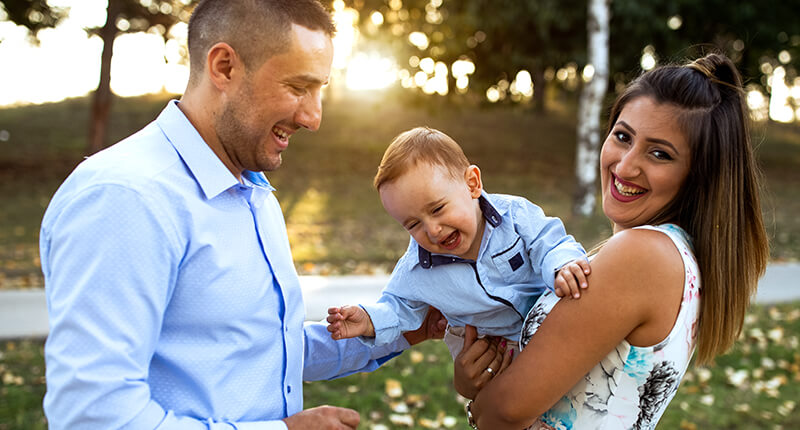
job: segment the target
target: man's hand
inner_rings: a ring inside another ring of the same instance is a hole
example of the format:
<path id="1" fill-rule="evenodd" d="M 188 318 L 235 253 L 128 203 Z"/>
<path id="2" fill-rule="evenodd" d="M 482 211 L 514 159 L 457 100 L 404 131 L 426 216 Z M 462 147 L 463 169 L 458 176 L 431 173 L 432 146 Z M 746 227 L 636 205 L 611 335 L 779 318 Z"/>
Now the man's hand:
<path id="1" fill-rule="evenodd" d="M 447 321 L 438 309 L 431 306 L 430 305 L 427 314 L 420 327 L 416 330 L 403 333 L 404 336 L 410 345 L 414 345 L 423 341 L 431 339 L 443 339 L 447 325 Z"/>
<path id="2" fill-rule="evenodd" d="M 466 398 L 474 399 L 479 391 L 495 376 L 503 371 L 511 364 L 513 357 L 513 349 L 506 351 L 506 344 L 502 339 L 492 338 L 477 339 L 477 331 L 474 326 L 466 325 L 465 330 L 464 343 L 461 351 L 456 357 L 454 363 L 454 386 L 457 392 Z"/>
<path id="3" fill-rule="evenodd" d="M 302 411 L 296 414 L 283 419 L 289 430 L 304 430 L 309 429 L 332 430 L 347 430 L 356 429 L 360 421 L 360 416 L 355 410 L 344 408 L 329 406 L 322 406 Z"/>
<path id="4" fill-rule="evenodd" d="M 559 297 L 563 297 L 568 295 L 576 299 L 580 298 L 580 289 L 588 288 L 588 282 L 586 277 L 592 272 L 588 261 L 580 259 L 571 262 L 563 266 L 557 273 L 555 277 L 554 286 L 555 293 Z"/>
<path id="5" fill-rule="evenodd" d="M 374 327 L 368 314 L 364 309 L 359 306 L 346 306 L 340 308 L 336 307 L 332 307 L 328 309 L 328 316 L 326 320 L 329 324 L 327 330 L 331 333 L 331 337 L 336 340 L 360 336 L 375 337 Z"/>

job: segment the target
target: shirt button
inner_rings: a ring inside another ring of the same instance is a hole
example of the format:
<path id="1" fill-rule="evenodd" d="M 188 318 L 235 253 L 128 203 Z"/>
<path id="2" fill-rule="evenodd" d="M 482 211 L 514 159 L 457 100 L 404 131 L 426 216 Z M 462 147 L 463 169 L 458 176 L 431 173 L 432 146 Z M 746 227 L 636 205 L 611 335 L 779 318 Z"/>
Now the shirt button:
<path id="1" fill-rule="evenodd" d="M 287 393 L 291 393 L 291 386 L 289 386 L 291 385 L 287 386 Z"/>
<path id="2" fill-rule="evenodd" d="M 285 326 L 284 329 L 284 330 L 287 334 L 289 330 L 288 327 Z"/>

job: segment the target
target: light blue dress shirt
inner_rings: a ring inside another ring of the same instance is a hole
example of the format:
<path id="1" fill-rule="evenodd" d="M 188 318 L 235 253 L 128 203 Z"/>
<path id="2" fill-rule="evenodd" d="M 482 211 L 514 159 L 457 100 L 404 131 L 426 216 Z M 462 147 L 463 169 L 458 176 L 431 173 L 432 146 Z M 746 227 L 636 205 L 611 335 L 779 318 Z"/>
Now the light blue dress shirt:
<path id="1" fill-rule="evenodd" d="M 385 348 L 371 350 L 356 340 L 332 341 L 323 323 L 304 323 L 304 310 L 298 278 L 292 260 L 283 216 L 270 184 L 261 173 L 245 172 L 240 184 L 209 148 L 173 100 L 154 122 L 129 138 L 83 161 L 56 192 L 44 216 L 39 240 L 45 283 L 51 331 L 45 346 L 47 390 L 43 405 L 51 429 L 286 429 L 281 419 L 302 410 L 302 380 L 321 380 L 374 369 L 409 344 L 401 336 Z"/>
<path id="2" fill-rule="evenodd" d="M 376 304 L 360 304 L 368 312 L 375 329 L 375 338 L 360 337 L 364 343 L 370 345 L 385 345 L 409 327 L 419 327 L 430 305 L 438 308 L 453 327 L 475 326 L 480 335 L 502 336 L 518 342 L 524 317 L 542 293 L 553 287 L 556 270 L 570 261 L 586 258 L 584 248 L 568 234 L 559 218 L 545 216 L 540 208 L 523 197 L 482 193 L 478 202 L 485 221 L 485 226 L 477 260 L 466 260 L 456 256 L 433 254 L 423 248 L 412 238 L 406 253 L 397 263 L 389 281 Z"/>

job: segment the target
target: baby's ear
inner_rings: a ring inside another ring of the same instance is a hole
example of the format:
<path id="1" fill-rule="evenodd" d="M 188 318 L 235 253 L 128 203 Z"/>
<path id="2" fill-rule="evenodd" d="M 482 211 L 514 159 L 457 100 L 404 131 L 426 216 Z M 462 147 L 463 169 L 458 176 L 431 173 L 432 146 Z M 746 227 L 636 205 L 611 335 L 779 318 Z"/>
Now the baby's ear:
<path id="1" fill-rule="evenodd" d="M 475 165 L 471 165 L 466 169 L 465 175 L 466 183 L 469 189 L 472 198 L 477 199 L 481 194 L 483 189 L 482 185 L 481 174 L 480 169 Z"/>

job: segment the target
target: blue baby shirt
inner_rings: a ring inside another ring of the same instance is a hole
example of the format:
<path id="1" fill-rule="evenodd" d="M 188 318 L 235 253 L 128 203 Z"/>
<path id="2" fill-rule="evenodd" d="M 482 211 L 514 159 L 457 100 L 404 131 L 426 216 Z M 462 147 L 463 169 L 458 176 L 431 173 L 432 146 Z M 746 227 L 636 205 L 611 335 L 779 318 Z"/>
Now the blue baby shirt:
<path id="1" fill-rule="evenodd" d="M 422 323 L 429 305 L 439 308 L 451 326 L 474 325 L 480 335 L 502 336 L 514 340 L 518 340 L 524 317 L 538 297 L 547 289 L 553 289 L 555 271 L 570 261 L 585 258 L 585 250 L 568 234 L 559 218 L 545 216 L 543 210 L 523 197 L 484 193 L 478 200 L 486 223 L 477 260 L 467 260 L 451 255 L 432 254 L 423 248 L 412 238 L 405 254 L 397 263 L 390 279 L 377 303 L 361 305 L 369 314 L 375 328 L 376 338 L 361 338 L 367 344 L 384 345 L 405 331 L 417 329 Z"/>

